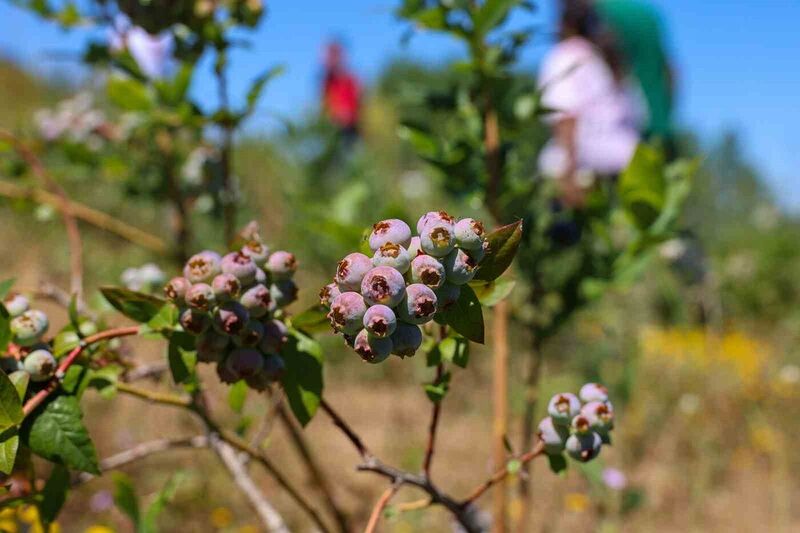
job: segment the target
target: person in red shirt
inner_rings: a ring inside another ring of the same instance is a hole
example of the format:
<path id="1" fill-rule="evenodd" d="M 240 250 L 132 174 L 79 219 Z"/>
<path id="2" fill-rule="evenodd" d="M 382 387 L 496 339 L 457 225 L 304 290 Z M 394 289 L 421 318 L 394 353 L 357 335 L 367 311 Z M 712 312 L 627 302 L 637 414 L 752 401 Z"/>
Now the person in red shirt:
<path id="1" fill-rule="evenodd" d="M 323 85 L 323 108 L 328 118 L 334 123 L 346 139 L 355 139 L 358 135 L 358 128 L 360 116 L 360 97 L 361 89 L 357 78 L 346 67 L 343 50 L 340 44 L 335 41 L 326 46 Z"/>

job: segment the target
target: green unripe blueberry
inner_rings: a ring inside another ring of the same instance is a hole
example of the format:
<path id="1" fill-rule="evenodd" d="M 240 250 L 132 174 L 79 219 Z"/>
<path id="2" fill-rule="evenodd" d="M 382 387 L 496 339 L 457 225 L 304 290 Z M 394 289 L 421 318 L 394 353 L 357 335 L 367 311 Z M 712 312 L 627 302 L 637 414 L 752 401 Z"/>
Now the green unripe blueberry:
<path id="1" fill-rule="evenodd" d="M 392 353 L 402 358 L 414 356 L 421 345 L 423 340 L 422 332 L 419 326 L 402 322 L 397 322 L 395 332 L 390 336 L 393 344 Z"/>
<path id="2" fill-rule="evenodd" d="M 225 357 L 222 361 L 218 362 L 216 366 L 216 372 L 221 382 L 228 384 L 231 384 L 235 383 L 241 379 L 241 377 L 228 368 L 227 361 L 229 357 Z"/>
<path id="3" fill-rule="evenodd" d="M 381 338 L 370 336 L 366 330 L 361 330 L 356 336 L 354 342 L 354 351 L 365 361 L 373 364 L 382 362 L 388 358 L 392 351 L 393 345 L 390 338 Z"/>
<path id="4" fill-rule="evenodd" d="M 410 267 L 411 260 L 407 250 L 400 245 L 392 243 L 387 243 L 376 250 L 373 259 L 374 266 L 387 266 L 398 270 L 401 274 L 405 274 Z"/>
<path id="5" fill-rule="evenodd" d="M 23 367 L 25 371 L 30 375 L 30 379 L 35 382 L 41 382 L 50 379 L 54 374 L 57 367 L 57 363 L 55 358 L 50 351 L 43 349 L 37 349 L 28 354 L 24 360 Z"/>
<path id="6" fill-rule="evenodd" d="M 10 321 L 10 329 L 12 333 L 14 342 L 21 346 L 29 346 L 38 343 L 49 327 L 49 320 L 45 313 L 36 309 L 31 309 L 24 312 Z"/>
<path id="7" fill-rule="evenodd" d="M 275 354 L 267 354 L 264 358 L 264 362 L 262 372 L 270 381 L 277 381 L 281 379 L 285 371 L 285 364 L 283 358 Z"/>
<path id="8" fill-rule="evenodd" d="M 30 308 L 28 299 L 23 295 L 16 293 L 12 293 L 7 295 L 3 302 L 4 305 L 9 314 L 13 318 L 19 316 Z"/>
<path id="9" fill-rule="evenodd" d="M 294 254 L 289 252 L 280 250 L 273 253 L 269 256 L 265 264 L 265 268 L 270 273 L 272 281 L 287 280 L 292 278 L 297 270 L 298 264 Z"/>

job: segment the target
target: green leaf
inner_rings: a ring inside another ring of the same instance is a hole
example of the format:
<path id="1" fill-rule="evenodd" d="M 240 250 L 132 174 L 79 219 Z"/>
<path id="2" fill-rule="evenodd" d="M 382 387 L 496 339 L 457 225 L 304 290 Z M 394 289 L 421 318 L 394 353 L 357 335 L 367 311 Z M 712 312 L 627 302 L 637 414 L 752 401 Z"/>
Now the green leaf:
<path id="1" fill-rule="evenodd" d="M 16 456 L 19 446 L 19 438 L 18 429 L 15 427 L 11 427 L 0 433 L 0 472 L 7 475 L 12 472 L 15 462 Z"/>
<path id="2" fill-rule="evenodd" d="M 441 402 L 444 398 L 449 390 L 449 386 L 451 375 L 449 372 L 445 372 L 438 381 L 424 385 L 424 389 L 430 401 L 437 403 Z"/>
<path id="3" fill-rule="evenodd" d="M 0 282 L 0 300 L 3 300 L 7 296 L 15 282 L 15 278 L 10 278 Z"/>
<path id="4" fill-rule="evenodd" d="M 53 338 L 53 354 L 58 358 L 66 354 L 78 346 L 80 342 L 80 338 L 71 326 L 68 325 Z"/>
<path id="5" fill-rule="evenodd" d="M 290 329 L 289 339 L 281 353 L 286 367 L 282 380 L 283 387 L 290 407 L 298 421 L 304 426 L 309 422 L 316 412 L 322 396 L 323 386 L 323 357 L 321 348 L 317 342 L 296 330 Z"/>
<path id="6" fill-rule="evenodd" d="M 402 125 L 397 127 L 397 134 L 400 139 L 409 143 L 420 156 L 428 158 L 435 158 L 439 153 L 439 146 L 436 140 L 430 133 L 426 132 L 419 128 L 409 125 Z"/>
<path id="7" fill-rule="evenodd" d="M 170 302 L 166 302 L 161 308 L 148 322 L 147 324 L 150 330 L 157 332 L 164 332 L 173 330 L 178 322 L 180 312 L 177 306 Z"/>
<path id="8" fill-rule="evenodd" d="M 10 373 L 8 377 L 14 386 L 18 394 L 20 401 L 23 400 L 30 380 L 30 376 L 26 371 L 21 370 Z"/>
<path id="9" fill-rule="evenodd" d="M 77 307 L 77 294 L 72 294 L 68 307 L 68 317 L 71 325 L 73 329 L 80 338 L 84 338 L 80 331 L 80 322 Z"/>
<path id="10" fill-rule="evenodd" d="M 479 268 L 475 276 L 475 280 L 491 282 L 498 278 L 508 269 L 517 253 L 523 235 L 522 220 L 496 229 L 486 236 L 488 247 L 485 257 L 481 260 Z"/>
<path id="11" fill-rule="evenodd" d="M 438 345 L 438 350 L 441 356 L 441 360 L 452 362 L 462 368 L 466 368 L 469 358 L 469 343 L 466 338 L 459 336 L 453 336 L 443 339 Z"/>
<path id="12" fill-rule="evenodd" d="M 109 100 L 114 104 L 124 110 L 131 111 L 149 111 L 153 106 L 153 102 L 146 86 L 142 82 L 129 78 L 112 77 L 108 81 L 106 90 Z"/>
<path id="13" fill-rule="evenodd" d="M 626 211 L 640 229 L 648 228 L 658 217 L 665 204 L 667 187 L 663 154 L 657 149 L 645 144 L 640 144 L 627 168 L 621 174 L 618 186 L 619 196 Z"/>
<path id="14" fill-rule="evenodd" d="M 487 283 L 470 283 L 478 298 L 481 304 L 486 307 L 492 307 L 509 296 L 515 287 L 516 282 L 513 279 L 503 278 Z"/>
<path id="15" fill-rule="evenodd" d="M 482 36 L 490 32 L 490 31 L 504 22 L 512 8 L 519 4 L 521 0 L 486 0 L 474 16 L 474 23 L 475 33 Z"/>
<path id="16" fill-rule="evenodd" d="M 77 399 L 73 396 L 58 396 L 34 413 L 33 423 L 23 424 L 22 437 L 33 452 L 53 462 L 96 475 L 100 474 L 96 451 L 82 420 L 82 413 Z"/>
<path id="17" fill-rule="evenodd" d="M 139 533 L 157 533 L 161 530 L 157 526 L 156 521 L 158 517 L 163 511 L 166 506 L 174 497 L 178 487 L 187 476 L 185 472 L 178 472 L 169 479 L 165 485 L 157 495 L 155 499 L 148 507 L 139 529 Z"/>
<path id="18" fill-rule="evenodd" d="M 40 518 L 45 525 L 49 524 L 55 521 L 66 500 L 70 485 L 70 478 L 68 469 L 61 465 L 55 465 L 51 474 L 43 489 L 41 502 L 39 504 Z"/>
<path id="19" fill-rule="evenodd" d="M 138 498 L 130 477 L 123 473 L 115 471 L 112 475 L 114 486 L 114 492 L 113 496 L 115 505 L 126 515 L 129 517 L 133 524 L 135 529 L 139 530 L 140 524 L 140 514 Z"/>
<path id="20" fill-rule="evenodd" d="M 247 384 L 243 379 L 235 383 L 230 389 L 228 395 L 228 401 L 229 405 L 234 412 L 241 414 L 246 400 L 249 388 Z"/>
<path id="21" fill-rule="evenodd" d="M 252 113 L 255 109 L 261 94 L 269 81 L 281 75 L 285 72 L 285 67 L 282 65 L 278 65 L 270 68 L 263 73 L 254 80 L 249 89 L 246 98 L 246 114 Z"/>
<path id="22" fill-rule="evenodd" d="M 559 474 L 566 471 L 567 467 L 567 462 L 563 454 L 558 454 L 556 455 L 547 455 L 550 468 L 554 473 Z"/>
<path id="23" fill-rule="evenodd" d="M 160 98 L 163 103 L 172 106 L 178 106 L 184 99 L 190 86 L 194 70 L 194 66 L 190 63 L 182 63 L 175 76 L 169 80 L 164 79 L 155 81 L 154 86 Z"/>
<path id="24" fill-rule="evenodd" d="M 468 285 L 463 285 L 458 301 L 446 309 L 437 313 L 436 318 L 437 322 L 446 324 L 453 328 L 455 331 L 468 339 L 481 344 L 484 344 L 484 324 L 483 315 L 480 303 L 473 289 Z"/>
<path id="25" fill-rule="evenodd" d="M 320 303 L 305 310 L 291 318 L 291 325 L 300 330 L 311 333 L 330 329 L 329 321 L 327 317 L 328 309 Z"/>
<path id="26" fill-rule="evenodd" d="M 4 353 L 12 337 L 10 326 L 11 318 L 9 313 L 3 304 L 0 301 L 0 353 Z"/>
<path id="27" fill-rule="evenodd" d="M 116 309 L 126 316 L 140 323 L 146 323 L 156 316 L 165 304 L 165 300 L 156 297 L 148 294 L 138 292 L 123 288 L 111 287 L 101 287 L 100 291 L 108 302 Z"/>
<path id="28" fill-rule="evenodd" d="M 195 345 L 195 339 L 192 335 L 182 332 L 174 332 L 170 335 L 168 349 L 168 362 L 172 376 L 176 384 L 182 384 L 191 383 L 193 376 L 196 362 Z"/>
<path id="29" fill-rule="evenodd" d="M 17 389 L 14 384 L 4 372 L 0 370 L 0 431 L 16 425 L 21 422 L 24 416 L 22 409 L 22 403 Z"/>

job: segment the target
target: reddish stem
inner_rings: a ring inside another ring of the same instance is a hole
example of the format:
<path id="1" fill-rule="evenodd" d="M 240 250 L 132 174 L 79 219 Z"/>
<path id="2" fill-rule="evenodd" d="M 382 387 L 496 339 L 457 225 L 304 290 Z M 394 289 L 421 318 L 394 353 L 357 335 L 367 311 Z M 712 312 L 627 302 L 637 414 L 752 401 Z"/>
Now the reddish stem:
<path id="1" fill-rule="evenodd" d="M 60 384 L 66 371 L 82 353 L 88 346 L 105 340 L 127 336 L 135 335 L 139 333 L 139 326 L 126 327 L 111 329 L 89 336 L 84 339 L 63 359 L 58 367 L 54 376 L 48 383 L 46 387 L 39 391 L 26 402 L 23 408 L 23 413 L 26 416 L 36 409 Z"/>
<path id="2" fill-rule="evenodd" d="M 423 466 L 424 475 L 430 480 L 430 471 L 435 448 L 435 440 L 441 408 L 441 400 L 438 401 L 433 402 L 433 406 L 431 420 L 429 427 L 428 438 Z M 436 372 L 436 377 L 433 384 L 438 385 L 441 381 L 444 371 L 444 366 L 440 363 L 437 367 Z"/>

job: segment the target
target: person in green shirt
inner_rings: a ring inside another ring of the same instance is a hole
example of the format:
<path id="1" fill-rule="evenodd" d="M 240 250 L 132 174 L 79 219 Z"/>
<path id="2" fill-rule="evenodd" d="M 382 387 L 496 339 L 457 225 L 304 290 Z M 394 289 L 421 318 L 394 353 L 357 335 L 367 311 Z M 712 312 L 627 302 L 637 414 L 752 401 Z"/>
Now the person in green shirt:
<path id="1" fill-rule="evenodd" d="M 648 111 L 648 119 L 645 123 L 643 134 L 646 139 L 662 143 L 666 151 L 672 151 L 672 137 L 673 131 L 672 116 L 674 89 L 674 76 L 665 48 L 665 28 L 659 13 L 650 3 L 643 0 L 595 0 L 595 9 L 601 21 L 614 36 L 615 43 L 619 49 L 627 70 L 640 85 Z"/>

